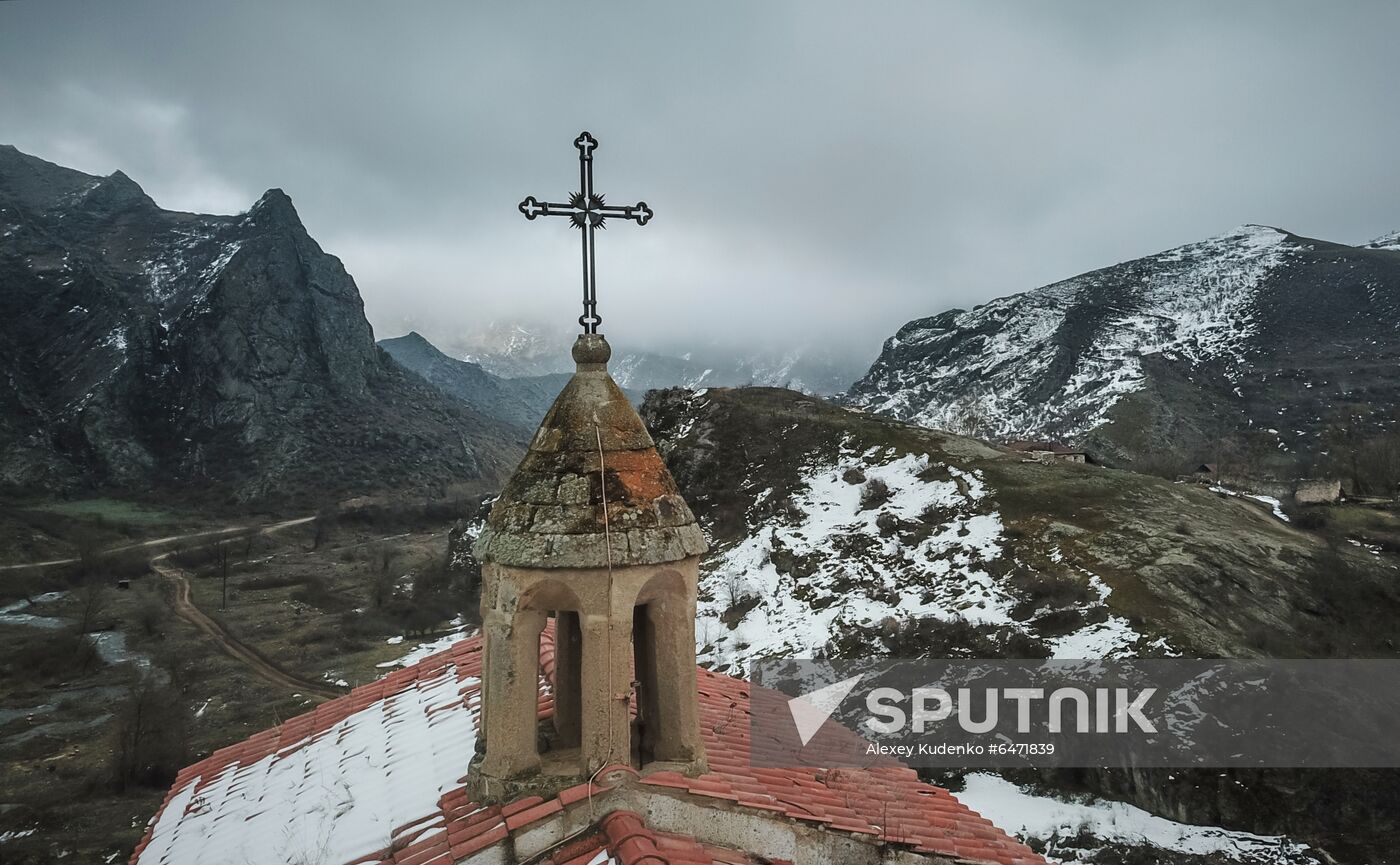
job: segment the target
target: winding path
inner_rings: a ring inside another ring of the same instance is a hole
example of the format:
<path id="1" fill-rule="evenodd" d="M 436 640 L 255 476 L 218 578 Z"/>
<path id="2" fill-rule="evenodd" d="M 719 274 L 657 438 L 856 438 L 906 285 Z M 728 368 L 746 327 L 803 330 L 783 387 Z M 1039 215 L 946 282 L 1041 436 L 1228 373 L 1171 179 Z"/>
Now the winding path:
<path id="1" fill-rule="evenodd" d="M 206 635 L 228 655 L 244 664 L 261 677 L 275 685 L 286 688 L 295 693 L 322 700 L 335 698 L 345 693 L 326 684 L 305 679 L 280 668 L 233 635 L 221 624 L 200 610 L 192 601 L 189 581 L 186 572 L 168 560 L 176 551 L 168 550 L 150 559 L 150 568 L 171 587 L 171 603 L 176 613 Z M 186 541 L 207 539 L 211 542 L 222 537 L 244 533 L 267 535 L 316 520 L 314 515 L 286 520 L 259 527 L 236 526 L 160 538 L 118 546 L 102 551 L 101 555 L 140 549 L 152 549 Z M 0 571 L 56 566 L 78 562 L 78 557 L 0 566 Z"/>
<path id="2" fill-rule="evenodd" d="M 186 572 L 169 561 L 170 552 L 153 558 L 150 566 L 171 588 L 171 602 L 177 614 L 208 636 L 229 656 L 243 663 L 260 676 L 275 685 L 289 689 L 293 692 L 322 699 L 332 699 L 345 693 L 329 686 L 299 677 L 278 667 L 227 631 L 225 627 L 199 609 L 191 599 L 190 585 Z"/>

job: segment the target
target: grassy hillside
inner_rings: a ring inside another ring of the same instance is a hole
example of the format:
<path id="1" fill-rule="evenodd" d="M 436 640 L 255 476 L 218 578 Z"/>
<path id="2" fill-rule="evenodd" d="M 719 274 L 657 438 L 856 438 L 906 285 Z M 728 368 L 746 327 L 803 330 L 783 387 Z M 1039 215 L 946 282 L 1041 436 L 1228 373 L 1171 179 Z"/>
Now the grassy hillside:
<path id="1" fill-rule="evenodd" d="M 744 625 L 796 596 L 817 628 L 786 641 L 785 650 L 921 653 L 949 645 L 940 634 L 955 628 L 978 648 L 1039 656 L 1182 654 L 1194 656 L 1358 657 L 1395 655 L 1392 624 L 1400 612 L 1397 563 L 1392 556 L 1349 542 L 1350 514 L 1321 531 L 1300 530 L 1265 503 L 1133 473 L 1093 466 L 1031 462 L 980 442 L 838 407 L 788 390 L 752 388 L 658 392 L 644 412 L 679 482 L 717 543 L 704 583 L 702 610 L 710 616 L 721 664 L 778 649 L 778 643 L 742 647 Z M 852 596 L 886 596 L 888 604 L 851 604 Z"/>

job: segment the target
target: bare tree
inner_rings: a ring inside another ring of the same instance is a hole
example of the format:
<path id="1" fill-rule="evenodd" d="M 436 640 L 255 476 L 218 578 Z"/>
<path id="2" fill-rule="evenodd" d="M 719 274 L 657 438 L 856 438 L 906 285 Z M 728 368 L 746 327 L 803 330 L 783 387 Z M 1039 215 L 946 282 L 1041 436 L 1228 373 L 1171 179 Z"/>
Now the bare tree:
<path id="1" fill-rule="evenodd" d="M 387 544 L 380 544 L 371 549 L 371 565 L 373 569 L 373 576 L 371 584 L 371 600 L 374 608 L 382 608 L 392 599 L 397 581 L 395 575 L 395 565 L 397 558 L 397 549 Z"/>
<path id="2" fill-rule="evenodd" d="M 740 575 L 737 571 L 731 569 L 726 572 L 724 586 L 725 590 L 726 614 L 735 610 L 743 604 L 748 598 L 748 593 Z"/>
<path id="3" fill-rule="evenodd" d="M 313 550 L 319 549 L 329 539 L 338 517 L 338 509 L 333 505 L 325 505 L 319 509 L 314 522 Z"/>
<path id="4" fill-rule="evenodd" d="M 90 531 L 83 531 L 76 539 L 77 550 L 76 555 L 78 566 L 78 578 L 87 579 L 97 572 L 102 553 L 101 543 L 97 535 Z"/>
<path id="5" fill-rule="evenodd" d="M 97 629 L 101 618 L 106 610 L 108 601 L 107 587 L 98 580 L 90 579 L 83 584 L 76 593 L 79 604 L 77 625 L 79 632 L 85 634 Z"/>
<path id="6" fill-rule="evenodd" d="M 1400 486 L 1400 434 L 1389 433 L 1368 439 L 1356 450 L 1356 474 L 1353 481 L 1358 492 L 1364 492 L 1373 495 L 1394 496 Z"/>
<path id="7" fill-rule="evenodd" d="M 221 580 L 221 602 L 220 609 L 225 611 L 228 607 L 228 583 L 230 571 L 232 550 L 232 541 L 224 541 L 216 544 L 214 551 L 214 561 L 219 571 Z"/>
<path id="8" fill-rule="evenodd" d="M 121 789 L 132 784 L 165 787 L 187 760 L 189 749 L 189 711 L 182 697 L 168 686 L 162 686 L 150 676 L 144 676 L 133 688 L 128 697 L 117 709 L 110 769 L 114 783 Z"/>

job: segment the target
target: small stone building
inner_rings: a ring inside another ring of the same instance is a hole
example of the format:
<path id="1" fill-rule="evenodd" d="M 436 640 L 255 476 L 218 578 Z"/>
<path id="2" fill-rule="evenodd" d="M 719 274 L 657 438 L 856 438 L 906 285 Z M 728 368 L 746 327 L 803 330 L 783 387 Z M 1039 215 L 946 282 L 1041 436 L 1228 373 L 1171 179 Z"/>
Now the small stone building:
<path id="1" fill-rule="evenodd" d="M 1304 479 L 1297 482 L 1294 491 L 1295 502 L 1300 505 L 1321 504 L 1335 504 L 1340 500 L 1342 492 L 1340 479 Z"/>
<path id="2" fill-rule="evenodd" d="M 1064 462 L 1082 464 L 1089 462 L 1087 452 L 1056 442 L 1041 440 L 1020 440 L 1010 442 L 1005 446 L 1011 451 L 1023 454 L 1028 458 L 1044 462 Z"/>

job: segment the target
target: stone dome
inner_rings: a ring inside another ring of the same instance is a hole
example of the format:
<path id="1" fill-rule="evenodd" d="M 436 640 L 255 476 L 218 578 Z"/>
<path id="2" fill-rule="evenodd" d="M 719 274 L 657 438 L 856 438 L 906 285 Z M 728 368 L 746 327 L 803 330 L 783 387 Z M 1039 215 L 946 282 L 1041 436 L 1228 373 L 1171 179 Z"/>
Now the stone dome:
<path id="1" fill-rule="evenodd" d="M 606 371 L 611 349 L 602 335 L 582 334 L 572 349 L 578 370 L 562 390 L 536 432 L 523 459 L 495 503 L 473 550 L 480 561 L 522 568 L 581 568 L 659 564 L 702 554 L 708 549 L 702 532 L 634 407 Z"/>

